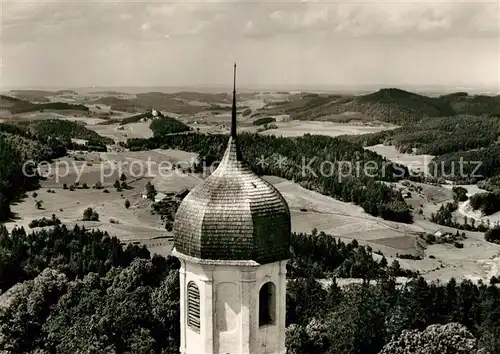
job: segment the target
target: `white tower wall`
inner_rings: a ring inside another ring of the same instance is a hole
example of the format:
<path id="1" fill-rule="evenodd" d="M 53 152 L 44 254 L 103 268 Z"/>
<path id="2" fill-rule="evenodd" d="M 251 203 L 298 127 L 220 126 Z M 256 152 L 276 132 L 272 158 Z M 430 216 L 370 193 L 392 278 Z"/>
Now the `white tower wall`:
<path id="1" fill-rule="evenodd" d="M 214 264 L 201 263 L 181 257 L 180 275 L 181 299 L 180 303 L 181 311 L 181 354 L 285 354 L 286 270 L 286 260 L 262 265 L 243 261 L 237 262 L 218 261 Z M 188 325 L 188 285 L 191 281 L 195 282 L 199 289 L 200 299 L 200 327 L 198 331 Z M 270 301 L 271 324 L 259 325 L 259 292 L 264 284 L 272 281 Z"/>

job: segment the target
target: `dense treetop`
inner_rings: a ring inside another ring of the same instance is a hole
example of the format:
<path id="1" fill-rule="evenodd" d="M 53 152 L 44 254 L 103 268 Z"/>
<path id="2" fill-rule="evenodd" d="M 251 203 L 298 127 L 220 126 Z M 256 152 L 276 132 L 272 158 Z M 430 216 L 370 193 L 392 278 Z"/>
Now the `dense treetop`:
<path id="1" fill-rule="evenodd" d="M 28 128 L 33 134 L 46 139 L 51 138 L 58 138 L 66 141 L 72 138 L 88 140 L 90 144 L 96 144 L 100 145 L 113 144 L 113 140 L 109 138 L 100 136 L 99 134 L 87 128 L 82 124 L 77 122 L 55 119 L 48 120 L 42 120 L 31 122 L 29 123 Z"/>
<path id="2" fill-rule="evenodd" d="M 153 353 L 172 354 L 178 352 L 180 327 L 178 261 L 171 257 L 151 256 L 145 249 L 132 246 L 125 248 L 115 239 L 100 231 L 91 231 L 77 227 L 71 231 L 58 225 L 50 230 L 27 233 L 17 228 L 11 235 L 2 228 L 0 242 L 0 276 L 5 287 L 15 273 L 15 285 L 0 297 L 0 348 L 7 351 L 37 354 L 87 352 Z M 447 285 L 429 284 L 420 277 L 399 289 L 389 272 L 372 273 L 378 280 L 377 285 L 359 284 L 340 288 L 335 280 L 326 288 L 318 283 L 311 275 L 288 272 L 286 319 L 287 328 L 286 343 L 288 352 L 295 354 L 378 354 L 382 349 L 384 354 L 399 354 L 411 349 L 404 343 L 429 345 L 433 348 L 447 349 L 441 353 L 461 353 L 464 347 L 472 351 L 482 347 L 484 353 L 498 353 L 500 349 L 500 290 L 493 286 L 475 285 L 468 281 L 458 284 L 453 279 Z M 301 250 L 296 258 L 308 257 L 316 269 L 349 262 L 353 268 L 365 273 L 363 267 L 384 269 L 388 265 L 375 266 L 366 256 L 371 252 L 354 243 L 343 245 L 322 234 L 295 235 L 296 248 Z M 445 326 L 429 327 L 429 325 L 455 323 Z"/>
<path id="3" fill-rule="evenodd" d="M 487 178 L 492 177 L 493 181 L 497 181 L 498 176 L 500 176 L 500 144 L 494 144 L 486 148 L 461 152 L 454 152 L 438 156 L 432 160 L 429 165 L 430 171 L 438 176 L 443 176 L 447 179 L 453 180 L 458 183 L 473 183 Z M 490 188 L 494 189 L 497 185 L 491 183 Z M 464 173 L 460 173 L 460 167 Z"/>
<path id="4" fill-rule="evenodd" d="M 45 160 L 64 155 L 66 151 L 65 147 L 57 141 L 50 143 L 35 139 L 29 138 L 27 134 L 18 134 L 11 128 L 7 125 L 0 124 L 0 221 L 4 221 L 11 216 L 10 209 L 10 204 L 24 192 L 37 186 L 38 179 L 32 165 L 26 166 L 23 173 L 23 166 L 25 161 L 30 160 L 36 163 L 41 160 Z"/>
<path id="5" fill-rule="evenodd" d="M 149 253 L 145 247 L 139 247 L 135 245 L 130 245 L 123 249 L 118 239 L 98 230 L 89 231 L 82 227 L 75 226 L 73 230 L 68 230 L 65 225 L 58 225 L 48 230 L 39 230 L 27 233 L 24 229 L 14 229 L 10 234 L 4 227 L 0 227 L 0 290 L 5 290 L 17 283 L 27 279 L 32 279 L 42 272 L 45 268 L 50 267 L 62 272 L 71 280 L 91 272 L 103 275 L 114 266 L 127 266 L 135 257 L 149 258 Z"/>
<path id="6" fill-rule="evenodd" d="M 448 153 L 476 149 L 489 146 L 497 141 L 500 136 L 500 118 L 485 115 L 481 116 L 465 115 L 427 118 L 413 124 L 408 124 L 402 127 L 377 133 L 355 136 L 351 135 L 341 137 L 345 140 L 361 144 L 365 146 L 370 146 L 383 143 L 393 145 L 401 152 L 406 152 L 410 153 L 415 149 L 416 154 L 421 154 L 440 155 Z"/>
<path id="7" fill-rule="evenodd" d="M 167 134 L 171 134 L 185 132 L 191 130 L 191 128 L 185 124 L 174 118 L 166 116 L 162 116 L 157 118 L 152 119 L 149 127 L 153 132 L 154 136 L 162 136 Z"/>
<path id="8" fill-rule="evenodd" d="M 378 144 L 392 145 L 402 153 L 430 154 L 435 156 L 429 163 L 429 170 L 432 175 L 437 178 L 441 177 L 461 183 L 473 183 L 488 178 L 492 179 L 485 182 L 487 188 L 493 190 L 500 186 L 498 179 L 500 175 L 500 144 L 500 118 L 493 116 L 483 115 L 479 116 L 469 115 L 455 115 L 457 116 L 426 118 L 414 124 L 409 124 L 402 127 L 377 133 L 354 136 L 342 136 L 341 139 L 367 147 Z"/>
<path id="9" fill-rule="evenodd" d="M 475 354 L 486 353 L 486 351 L 478 349 L 477 339 L 468 331 L 466 327 L 458 323 L 450 323 L 443 325 L 432 325 L 428 327 L 423 331 L 413 330 L 405 330 L 396 338 L 386 344 L 380 354 L 403 354 L 408 353 L 408 349 L 411 348 L 413 354 Z"/>

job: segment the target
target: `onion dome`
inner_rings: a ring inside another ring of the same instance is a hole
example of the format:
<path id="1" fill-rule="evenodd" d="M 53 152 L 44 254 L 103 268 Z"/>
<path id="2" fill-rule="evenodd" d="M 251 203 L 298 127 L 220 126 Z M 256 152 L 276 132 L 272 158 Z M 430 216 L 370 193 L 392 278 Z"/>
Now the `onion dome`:
<path id="1" fill-rule="evenodd" d="M 260 264 L 269 263 L 290 258 L 291 225 L 289 208 L 283 197 L 276 188 L 253 173 L 245 163 L 237 142 L 236 125 L 236 93 L 233 87 L 233 100 L 231 134 L 226 151 L 217 169 L 203 182 L 189 192 L 180 205 L 176 215 L 173 229 L 174 235 L 174 254 L 179 257 L 187 257 L 200 260 L 223 261 L 253 261 Z M 236 63 L 234 69 L 236 73 Z"/>

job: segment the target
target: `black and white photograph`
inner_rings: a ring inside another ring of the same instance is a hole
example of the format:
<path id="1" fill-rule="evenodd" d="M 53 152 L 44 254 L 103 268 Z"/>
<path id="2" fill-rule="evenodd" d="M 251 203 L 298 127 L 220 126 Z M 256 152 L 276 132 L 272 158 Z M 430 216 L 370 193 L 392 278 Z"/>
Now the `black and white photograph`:
<path id="1" fill-rule="evenodd" d="M 500 0 L 273 0 L 0 0 L 0 354 L 500 354 Z"/>

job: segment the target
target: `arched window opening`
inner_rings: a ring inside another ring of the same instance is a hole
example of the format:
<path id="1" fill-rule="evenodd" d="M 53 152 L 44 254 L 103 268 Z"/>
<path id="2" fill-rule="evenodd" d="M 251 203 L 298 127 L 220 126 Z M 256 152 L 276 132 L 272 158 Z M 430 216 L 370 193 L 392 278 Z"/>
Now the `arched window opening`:
<path id="1" fill-rule="evenodd" d="M 191 281 L 187 285 L 188 302 L 187 300 L 188 326 L 197 332 L 199 332 L 200 328 L 200 295 L 199 290 L 195 282 Z"/>
<path id="2" fill-rule="evenodd" d="M 276 290 L 275 285 L 271 282 L 266 282 L 261 288 L 259 292 L 259 326 L 271 325 L 275 324 L 276 314 Z"/>

